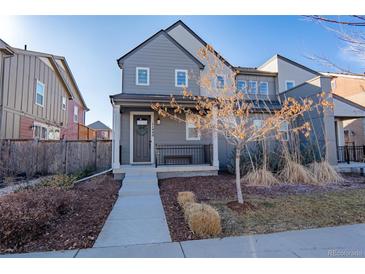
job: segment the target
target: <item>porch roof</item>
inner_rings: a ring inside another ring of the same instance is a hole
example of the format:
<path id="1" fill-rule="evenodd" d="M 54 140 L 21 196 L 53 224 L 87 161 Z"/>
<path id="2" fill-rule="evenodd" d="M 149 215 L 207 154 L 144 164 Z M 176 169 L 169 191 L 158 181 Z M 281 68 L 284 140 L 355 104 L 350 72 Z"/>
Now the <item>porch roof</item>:
<path id="1" fill-rule="evenodd" d="M 123 106 L 149 106 L 153 103 L 169 103 L 171 99 L 170 95 L 143 94 L 142 94 L 121 93 L 119 94 L 109 96 L 111 100 L 116 103 Z M 255 110 L 259 110 L 261 111 L 267 109 L 274 110 L 278 110 L 282 107 L 278 100 L 246 100 L 253 103 Z M 182 95 L 173 95 L 173 96 L 177 102 L 183 105 L 191 106 L 195 106 L 195 101 L 186 97 Z"/>
<path id="2" fill-rule="evenodd" d="M 335 117 L 348 119 L 363 118 L 365 117 L 365 107 L 345 98 L 335 94 L 333 94 L 334 108 L 334 115 Z"/>

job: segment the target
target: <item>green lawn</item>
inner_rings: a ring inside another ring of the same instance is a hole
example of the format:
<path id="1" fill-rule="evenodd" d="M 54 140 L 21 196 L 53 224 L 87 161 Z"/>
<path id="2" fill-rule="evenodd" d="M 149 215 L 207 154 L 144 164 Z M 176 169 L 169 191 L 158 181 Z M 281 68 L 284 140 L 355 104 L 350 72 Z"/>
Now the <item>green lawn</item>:
<path id="1" fill-rule="evenodd" d="M 233 211 L 225 205 L 229 201 L 210 201 L 209 203 L 219 211 L 222 219 L 223 232 L 222 236 L 229 236 L 250 233 L 266 233 L 290 230 L 311 228 L 359 223 L 365 223 L 365 189 L 354 189 L 350 190 L 346 190 L 318 193 L 287 195 L 278 196 L 274 198 L 265 197 L 260 195 L 246 195 L 245 199 L 257 207 L 255 210 L 249 210 L 244 213 L 238 213 Z"/>

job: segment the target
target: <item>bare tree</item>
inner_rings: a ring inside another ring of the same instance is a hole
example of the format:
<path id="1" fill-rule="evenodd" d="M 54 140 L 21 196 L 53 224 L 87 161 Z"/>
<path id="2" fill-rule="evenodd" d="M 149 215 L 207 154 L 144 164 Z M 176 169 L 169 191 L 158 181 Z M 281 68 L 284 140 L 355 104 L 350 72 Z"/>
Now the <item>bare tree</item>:
<path id="1" fill-rule="evenodd" d="M 237 198 L 239 203 L 243 204 L 243 198 L 240 181 L 240 156 L 243 149 L 250 143 L 264 140 L 270 138 L 281 138 L 281 134 L 280 129 L 283 123 L 291 124 L 291 122 L 302 116 L 313 108 L 313 101 L 309 99 L 296 100 L 292 98 L 288 98 L 282 101 L 282 105 L 280 109 L 274 111 L 270 106 L 270 101 L 268 97 L 264 100 L 254 97 L 258 95 L 249 96 L 249 89 L 245 92 L 236 86 L 236 76 L 237 72 L 228 72 L 220 60 L 220 57 L 215 55 L 212 47 L 208 46 L 199 50 L 199 57 L 205 63 L 207 68 L 205 74 L 201 75 L 199 82 L 201 90 L 206 92 L 205 96 L 195 95 L 185 87 L 183 93 L 184 97 L 191 100 L 193 107 L 187 107 L 179 103 L 174 96 L 171 96 L 170 103 L 165 105 L 158 103 L 152 105 L 152 108 L 157 111 L 161 117 L 167 117 L 183 123 L 193 123 L 198 130 L 215 131 L 226 139 L 228 143 L 232 144 L 235 149 L 236 182 Z M 294 132 L 302 132 L 307 135 L 310 129 L 310 124 L 307 122 L 297 126 L 291 126 L 290 130 Z M 260 125 L 253 123 L 254 118 L 257 117 L 258 112 L 267 115 Z M 217 75 L 224 75 L 225 83 L 216 77 Z"/>
<path id="2" fill-rule="evenodd" d="M 323 16 L 314 15 L 310 16 L 303 16 L 312 22 L 319 24 L 327 30 L 334 33 L 343 44 L 345 45 L 344 50 L 348 52 L 355 58 L 362 61 L 365 61 L 365 16 L 355 15 L 351 16 L 337 17 L 329 17 Z M 347 69 L 343 68 L 339 66 L 333 62 L 328 58 L 322 56 L 315 55 L 308 57 L 315 61 L 324 66 L 329 67 L 343 73 L 351 73 L 351 71 Z"/>

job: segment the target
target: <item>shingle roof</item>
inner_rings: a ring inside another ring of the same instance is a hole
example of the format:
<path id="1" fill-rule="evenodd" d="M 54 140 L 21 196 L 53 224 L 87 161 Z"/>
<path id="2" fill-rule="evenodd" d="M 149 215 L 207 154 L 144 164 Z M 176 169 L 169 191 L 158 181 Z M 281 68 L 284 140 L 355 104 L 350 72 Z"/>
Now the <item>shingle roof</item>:
<path id="1" fill-rule="evenodd" d="M 110 128 L 100 121 L 95 121 L 97 122 L 94 122 L 88 125 L 87 127 L 88 127 L 95 130 L 111 130 Z"/>

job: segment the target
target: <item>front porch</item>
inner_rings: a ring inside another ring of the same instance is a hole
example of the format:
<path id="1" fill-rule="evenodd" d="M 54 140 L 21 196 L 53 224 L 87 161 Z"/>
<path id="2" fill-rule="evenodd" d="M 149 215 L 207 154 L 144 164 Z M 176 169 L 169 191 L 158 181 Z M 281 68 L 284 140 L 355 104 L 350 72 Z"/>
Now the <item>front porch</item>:
<path id="1" fill-rule="evenodd" d="M 200 132 L 192 126 L 187 124 L 183 121 L 178 121 L 168 118 L 160 117 L 157 112 L 151 109 L 152 98 L 147 97 L 144 102 L 138 101 L 133 97 L 132 101 L 125 99 L 113 102 L 113 154 L 112 161 L 113 173 L 119 177 L 123 177 L 126 172 L 132 169 L 137 172 L 151 171 L 155 171 L 160 178 L 206 175 L 216 175 L 219 168 L 218 153 L 218 137 L 216 131 L 204 132 Z M 182 120 L 186 119 L 185 115 L 181 115 Z M 160 100 L 165 99 L 160 96 L 156 99 Z M 141 96 L 137 98 L 140 100 Z"/>
<path id="2" fill-rule="evenodd" d="M 365 166 L 365 133 L 364 129 L 365 113 L 365 108 L 340 96 L 334 96 L 334 112 L 336 145 L 337 151 L 336 151 L 338 166 L 339 169 L 343 170 L 347 168 L 354 169 L 361 169 L 362 171 Z"/>

